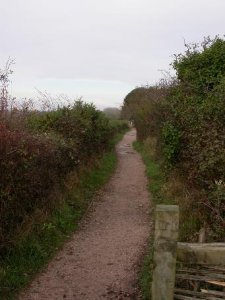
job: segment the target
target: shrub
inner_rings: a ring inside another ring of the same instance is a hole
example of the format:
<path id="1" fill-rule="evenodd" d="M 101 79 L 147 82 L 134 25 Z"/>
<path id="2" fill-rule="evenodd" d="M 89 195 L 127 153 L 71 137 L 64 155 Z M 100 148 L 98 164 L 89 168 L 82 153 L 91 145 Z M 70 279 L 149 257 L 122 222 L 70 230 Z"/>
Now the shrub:
<path id="1" fill-rule="evenodd" d="M 163 127 L 162 134 L 162 141 L 163 145 L 162 145 L 164 157 L 165 157 L 166 161 L 169 165 L 174 165 L 179 159 L 179 157 L 181 145 L 180 143 L 181 135 L 179 131 L 172 123 L 168 122 L 166 122 Z"/>
<path id="2" fill-rule="evenodd" d="M 224 57 L 225 41 L 217 38 L 213 41 L 205 40 L 203 44 L 203 48 L 189 48 L 184 55 L 178 56 L 174 63 L 178 78 L 180 80 L 178 85 L 172 89 L 171 93 L 167 98 L 167 106 L 170 113 L 170 118 L 182 135 L 180 153 L 179 157 L 183 167 L 189 176 L 190 180 L 206 188 L 210 187 L 216 178 L 224 180 L 225 168 L 225 152 L 223 144 L 225 136 L 224 117 L 225 110 L 224 99 L 225 62 Z"/>
<path id="3" fill-rule="evenodd" d="M 184 54 L 180 54 L 175 56 L 175 61 L 173 62 L 173 66 L 177 73 L 178 81 L 179 79 L 181 86 L 191 93 L 194 93 L 202 97 L 203 97 L 209 92 L 213 90 L 221 81 L 225 75 L 225 58 L 224 54 L 225 50 L 225 41 L 216 36 L 213 40 L 208 37 L 204 39 L 204 40 L 200 46 L 196 44 L 192 45 L 186 45 L 186 50 Z"/>
<path id="4" fill-rule="evenodd" d="M 0 251 L 9 248 L 18 238 L 24 224 L 28 223 L 32 223 L 32 219 L 38 211 L 47 215 L 58 205 L 60 200 L 54 194 L 64 187 L 64 183 L 70 172 L 77 172 L 91 164 L 110 146 L 111 140 L 115 134 L 127 128 L 127 123 L 118 121 L 110 122 L 103 113 L 99 111 L 92 105 L 77 101 L 73 106 L 58 108 L 57 110 L 48 112 L 30 112 L 25 123 L 23 119 L 23 130 L 14 128 L 7 119 L 0 123 L 0 181 L 1 185 L 0 190 Z"/>
<path id="5" fill-rule="evenodd" d="M 160 86 L 146 87 L 136 88 L 125 97 L 124 102 L 122 108 L 122 116 L 125 118 L 133 121 L 137 130 L 137 136 L 139 140 L 144 140 L 149 136 L 153 136 L 158 137 L 161 129 L 162 124 L 163 116 L 165 112 L 162 103 L 164 99 L 168 92 L 168 88 L 165 86 L 158 85 Z"/>
<path id="6" fill-rule="evenodd" d="M 157 140 L 157 151 L 158 155 L 168 168 L 167 171 L 174 169 L 181 177 L 185 177 L 189 188 L 199 192 L 198 200 L 201 204 L 198 209 L 202 209 L 207 218 L 212 221 L 209 214 L 215 215 L 215 211 L 224 211 L 224 198 L 219 202 L 211 200 L 217 198 L 217 193 L 214 187 L 215 180 L 225 182 L 225 149 L 224 145 L 225 137 L 225 44 L 225 40 L 217 37 L 214 39 L 206 38 L 201 45 L 186 45 L 186 49 L 185 53 L 176 55 L 173 64 L 172 64 L 176 72 L 176 78 L 171 84 L 153 87 L 137 88 L 127 95 L 124 101 L 122 113 L 127 117 L 134 120 L 139 140 L 144 140 L 149 137 Z M 213 219 L 215 223 L 210 227 L 219 227 L 224 234 L 224 224 L 222 221 L 225 217 L 223 213 Z"/>
<path id="7" fill-rule="evenodd" d="M 0 140 L 1 140 L 0 149 L 0 167 L 1 171 L 0 176 L 1 187 L 0 192 L 0 201 L 1 205 L 0 218 L 0 242 L 1 248 L 6 246 L 11 240 L 16 230 L 24 221 L 29 216 L 37 209 L 45 208 L 48 211 L 50 204 L 47 198 L 52 190 L 54 185 L 59 181 L 60 173 L 61 169 L 60 164 L 59 154 L 56 147 L 50 140 L 39 137 L 35 137 L 27 133 L 15 132 L 9 130 L 1 123 Z"/>

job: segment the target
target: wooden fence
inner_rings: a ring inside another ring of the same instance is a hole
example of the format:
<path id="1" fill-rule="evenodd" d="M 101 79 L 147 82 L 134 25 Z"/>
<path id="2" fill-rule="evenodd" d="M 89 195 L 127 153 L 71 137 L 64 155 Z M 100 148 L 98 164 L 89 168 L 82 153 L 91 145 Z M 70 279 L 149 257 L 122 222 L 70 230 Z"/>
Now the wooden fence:
<path id="1" fill-rule="evenodd" d="M 152 287 L 152 300 L 167 300 L 178 299 L 182 300 L 201 299 L 218 300 L 225 299 L 225 243 L 181 243 L 177 242 L 178 238 L 179 224 L 179 210 L 178 206 L 172 205 L 158 205 L 156 208 L 155 231 L 154 250 L 154 265 Z"/>

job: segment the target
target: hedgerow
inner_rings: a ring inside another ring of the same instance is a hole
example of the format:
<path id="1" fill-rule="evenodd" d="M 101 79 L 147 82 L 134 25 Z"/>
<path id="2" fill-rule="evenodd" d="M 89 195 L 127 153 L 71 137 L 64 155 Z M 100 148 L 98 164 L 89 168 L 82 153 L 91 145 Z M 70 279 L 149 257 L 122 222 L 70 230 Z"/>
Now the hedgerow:
<path id="1" fill-rule="evenodd" d="M 29 112 L 26 116 L 26 120 L 23 119 L 23 123 L 22 127 L 15 128 L 13 120 L 6 116 L 1 118 L 0 127 L 0 212 L 0 253 L 10 250 L 18 241 L 33 223 L 37 221 L 35 218 L 38 214 L 43 216 L 51 213 L 59 204 L 60 200 L 56 194 L 64 189 L 67 179 L 71 172 L 77 173 L 78 178 L 80 170 L 87 168 L 108 148 L 114 135 L 128 127 L 126 122 L 111 123 L 102 112 L 98 110 L 92 105 L 77 101 L 74 105 L 60 108 L 47 112 Z"/>
<path id="2" fill-rule="evenodd" d="M 199 191 L 195 200 L 202 211 L 202 223 L 206 222 L 211 231 L 214 238 L 220 240 L 224 235 L 225 206 L 224 202 L 225 184 L 225 63 L 225 40 L 217 37 L 214 39 L 206 38 L 201 45 L 186 45 L 186 50 L 184 54 L 176 55 L 172 64 L 176 72 L 176 77 L 166 85 L 160 85 L 153 87 L 138 88 L 131 92 L 125 99 L 122 111 L 129 118 L 134 120 L 139 140 L 144 140 L 149 137 L 157 139 L 157 152 L 162 161 L 168 175 L 175 170 L 184 178 L 189 190 Z M 218 189 L 218 181 L 220 184 Z"/>

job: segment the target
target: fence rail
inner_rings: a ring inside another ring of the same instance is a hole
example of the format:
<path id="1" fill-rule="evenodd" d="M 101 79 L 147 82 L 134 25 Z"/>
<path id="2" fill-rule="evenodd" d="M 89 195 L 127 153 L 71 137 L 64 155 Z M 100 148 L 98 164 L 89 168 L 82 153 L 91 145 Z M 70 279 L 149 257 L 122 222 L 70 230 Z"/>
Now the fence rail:
<path id="1" fill-rule="evenodd" d="M 211 265 L 225 265 L 225 243 L 192 243 L 194 244 L 186 243 L 178 243 L 177 246 L 177 259 L 179 262 L 183 262 L 185 263 L 202 265 L 206 264 Z"/>

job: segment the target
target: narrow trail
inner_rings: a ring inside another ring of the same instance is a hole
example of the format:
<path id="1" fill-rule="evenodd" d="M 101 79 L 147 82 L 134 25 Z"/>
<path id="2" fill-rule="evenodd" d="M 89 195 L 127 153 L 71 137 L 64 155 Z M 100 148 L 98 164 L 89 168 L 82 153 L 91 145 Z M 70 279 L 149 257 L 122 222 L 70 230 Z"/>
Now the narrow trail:
<path id="1" fill-rule="evenodd" d="M 136 130 L 130 130 L 124 137 L 122 141 L 118 144 L 116 149 L 118 156 L 118 166 L 113 176 L 99 194 L 99 199 L 95 201 L 91 210 L 82 222 L 80 228 L 64 246 L 63 248 L 49 264 L 45 271 L 38 275 L 29 288 L 20 295 L 19 300 L 41 300 L 45 299 L 52 300 L 64 299 L 87 300 L 112 299 L 140 299 L 140 294 L 137 288 L 137 282 L 140 263 L 146 248 L 150 230 L 149 212 L 150 210 L 149 197 L 147 189 L 147 180 L 145 176 L 145 168 L 140 157 L 132 148 L 132 144 L 136 137 Z"/>

